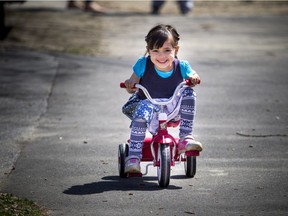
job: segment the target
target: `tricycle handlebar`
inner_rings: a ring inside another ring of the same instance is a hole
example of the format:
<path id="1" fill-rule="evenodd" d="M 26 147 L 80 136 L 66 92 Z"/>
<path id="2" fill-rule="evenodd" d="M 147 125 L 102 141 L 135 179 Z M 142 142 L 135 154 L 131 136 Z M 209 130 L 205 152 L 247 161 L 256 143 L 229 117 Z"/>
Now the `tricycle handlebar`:
<path id="1" fill-rule="evenodd" d="M 176 97 L 180 90 L 183 86 L 191 86 L 191 82 L 190 80 L 186 80 L 182 82 L 176 87 L 176 88 L 171 98 L 165 101 L 157 101 L 152 98 L 149 93 L 147 89 L 143 86 L 139 84 L 135 84 L 135 88 L 137 88 L 141 89 L 147 98 L 150 102 L 156 105 L 166 105 L 172 102 Z M 126 88 L 125 83 L 123 82 L 120 83 L 120 88 Z M 199 85 L 200 83 L 200 79 L 198 83 Z"/>

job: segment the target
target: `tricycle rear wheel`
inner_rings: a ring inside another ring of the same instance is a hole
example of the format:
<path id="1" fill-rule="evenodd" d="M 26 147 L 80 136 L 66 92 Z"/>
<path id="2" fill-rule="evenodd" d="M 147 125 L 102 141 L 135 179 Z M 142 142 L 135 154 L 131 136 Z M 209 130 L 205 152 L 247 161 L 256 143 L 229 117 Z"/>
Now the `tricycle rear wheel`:
<path id="1" fill-rule="evenodd" d="M 128 152 L 129 148 L 128 144 L 120 144 L 118 148 L 118 166 L 119 176 L 122 178 L 127 178 L 127 173 L 125 173 L 125 160 L 128 155 Z"/>
<path id="2" fill-rule="evenodd" d="M 196 172 L 196 156 L 186 156 L 186 161 L 184 163 L 185 173 L 187 177 L 192 178 L 195 176 Z"/>

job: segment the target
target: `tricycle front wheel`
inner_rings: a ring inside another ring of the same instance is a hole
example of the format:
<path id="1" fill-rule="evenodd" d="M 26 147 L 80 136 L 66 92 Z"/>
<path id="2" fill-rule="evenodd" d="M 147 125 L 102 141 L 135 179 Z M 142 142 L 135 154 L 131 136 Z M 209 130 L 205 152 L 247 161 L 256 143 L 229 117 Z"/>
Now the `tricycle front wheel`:
<path id="1" fill-rule="evenodd" d="M 160 187 L 166 187 L 169 185 L 170 179 L 171 162 L 170 151 L 170 145 L 164 144 L 159 144 L 158 153 L 159 166 L 157 168 L 158 182 Z"/>

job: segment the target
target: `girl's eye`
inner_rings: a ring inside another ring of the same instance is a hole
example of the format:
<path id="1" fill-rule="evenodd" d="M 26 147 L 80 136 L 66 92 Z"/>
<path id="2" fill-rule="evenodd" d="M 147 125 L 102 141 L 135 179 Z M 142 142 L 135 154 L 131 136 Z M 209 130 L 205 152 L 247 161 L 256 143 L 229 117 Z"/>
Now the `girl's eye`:
<path id="1" fill-rule="evenodd" d="M 153 53 L 158 53 L 158 50 L 152 50 Z"/>
<path id="2" fill-rule="evenodd" d="M 165 50 L 166 53 L 171 53 L 173 51 L 170 49 Z"/>

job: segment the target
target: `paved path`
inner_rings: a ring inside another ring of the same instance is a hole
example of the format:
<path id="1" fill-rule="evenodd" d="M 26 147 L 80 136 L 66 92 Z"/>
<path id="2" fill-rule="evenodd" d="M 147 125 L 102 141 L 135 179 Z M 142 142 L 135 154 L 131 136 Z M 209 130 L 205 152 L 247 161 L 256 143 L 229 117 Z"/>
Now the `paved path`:
<path id="1" fill-rule="evenodd" d="M 287 128 L 288 117 L 287 80 L 287 16 L 239 17 L 161 17 L 156 21 L 170 23 L 177 26 L 183 40 L 180 58 L 188 59 L 201 76 L 203 81 L 196 89 L 198 96 L 198 109 L 194 135 L 203 142 L 205 149 L 199 158 L 196 177 L 192 179 L 185 179 L 182 165 L 173 168 L 170 186 L 163 190 L 158 188 L 154 170 L 150 170 L 149 175 L 140 179 L 119 179 L 117 171 L 117 144 L 124 142 L 129 134 L 129 121 L 121 113 L 121 106 L 127 99 L 128 95 L 118 88 L 118 83 L 129 76 L 133 62 L 133 52 L 140 51 L 143 43 L 142 34 L 156 22 L 155 17 L 146 17 L 133 16 L 126 35 L 136 36 L 134 41 L 128 41 L 127 55 L 100 57 L 85 57 L 61 54 L 15 50 L 2 51 L 0 60 L 1 112 L 0 116 L 1 136 L 1 192 L 10 192 L 21 197 L 26 197 L 49 209 L 52 215 L 190 215 L 287 215 L 288 211 Z M 111 21 L 110 27 L 115 27 L 127 22 L 132 17 L 114 17 L 103 18 Z M 113 39 L 123 42 L 123 34 L 114 34 Z M 106 40 L 113 38 L 106 30 Z"/>

